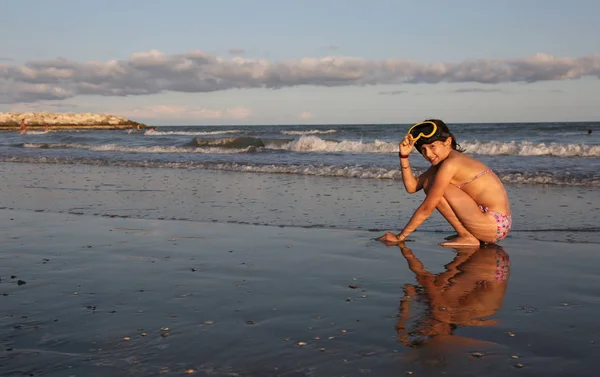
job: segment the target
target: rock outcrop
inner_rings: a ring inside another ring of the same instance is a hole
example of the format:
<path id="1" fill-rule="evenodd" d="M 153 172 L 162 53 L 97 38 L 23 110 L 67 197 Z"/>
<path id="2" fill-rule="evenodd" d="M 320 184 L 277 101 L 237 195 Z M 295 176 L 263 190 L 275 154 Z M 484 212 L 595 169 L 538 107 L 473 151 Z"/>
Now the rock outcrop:
<path id="1" fill-rule="evenodd" d="M 108 130 L 137 128 L 142 129 L 148 128 L 148 126 L 122 117 L 104 114 L 82 113 L 0 113 L 0 130 L 12 130 L 19 129 L 22 120 L 24 120 L 28 128 L 33 129 L 45 128 L 46 125 L 54 129 L 104 129 Z"/>

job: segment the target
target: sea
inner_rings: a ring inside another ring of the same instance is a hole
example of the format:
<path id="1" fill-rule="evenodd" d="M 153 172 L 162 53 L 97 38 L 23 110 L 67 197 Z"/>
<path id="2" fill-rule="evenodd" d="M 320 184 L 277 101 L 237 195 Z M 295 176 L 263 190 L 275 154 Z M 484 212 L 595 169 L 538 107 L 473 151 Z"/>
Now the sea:
<path id="1" fill-rule="evenodd" d="M 39 164 L 85 164 L 89 165 L 179 169 L 203 169 L 257 173 L 271 173 L 374 180 L 402 180 L 397 156 L 398 144 L 409 128 L 410 124 L 340 124 L 336 125 L 307 125 L 161 126 L 154 130 L 126 130 L 98 131 L 70 130 L 30 131 L 25 135 L 15 132 L 0 132 L 0 160 L 4 162 L 23 162 Z M 491 123 L 449 124 L 450 129 L 466 152 L 486 163 L 505 183 L 516 184 L 600 187 L 600 122 L 556 122 L 552 123 Z M 416 174 L 424 171 L 429 164 L 415 152 L 411 162 Z"/>

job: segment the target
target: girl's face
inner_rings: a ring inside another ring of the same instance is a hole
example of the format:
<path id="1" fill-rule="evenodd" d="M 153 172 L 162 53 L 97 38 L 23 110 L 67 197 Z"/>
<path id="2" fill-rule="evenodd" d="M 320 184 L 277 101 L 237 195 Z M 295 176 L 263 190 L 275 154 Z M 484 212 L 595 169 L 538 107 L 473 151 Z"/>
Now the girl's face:
<path id="1" fill-rule="evenodd" d="M 436 141 L 432 143 L 422 145 L 420 151 L 424 158 L 433 165 L 437 165 L 447 158 L 452 150 L 451 145 L 452 138 L 450 137 L 443 141 Z"/>

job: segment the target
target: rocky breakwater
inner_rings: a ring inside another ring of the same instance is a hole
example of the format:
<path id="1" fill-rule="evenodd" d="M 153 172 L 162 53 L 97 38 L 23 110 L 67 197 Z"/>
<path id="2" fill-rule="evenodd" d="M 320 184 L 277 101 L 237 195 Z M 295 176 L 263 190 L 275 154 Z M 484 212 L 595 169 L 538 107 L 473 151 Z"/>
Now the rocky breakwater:
<path id="1" fill-rule="evenodd" d="M 87 113 L 20 113 L 12 112 L 10 113 L 0 113 L 0 130 L 19 130 L 23 119 L 28 129 L 43 129 L 47 126 L 52 129 L 80 129 L 99 130 L 132 129 L 130 128 L 145 129 L 149 126 L 125 118 L 112 115 Z"/>

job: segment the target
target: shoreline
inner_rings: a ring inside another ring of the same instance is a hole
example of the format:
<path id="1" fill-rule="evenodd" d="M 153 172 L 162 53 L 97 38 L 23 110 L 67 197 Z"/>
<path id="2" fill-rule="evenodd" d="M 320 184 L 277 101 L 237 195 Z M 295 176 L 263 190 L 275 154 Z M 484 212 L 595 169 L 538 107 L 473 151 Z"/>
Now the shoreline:
<path id="1" fill-rule="evenodd" d="M 211 222 L 316 228 L 369 230 L 383 232 L 402 226 L 405 218 L 411 215 L 422 200 L 422 195 L 408 195 L 396 181 L 359 179 L 349 180 L 344 178 L 257 173 L 204 169 L 175 169 L 72 164 L 40 164 L 21 162 L 6 162 L 0 170 L 0 177 L 5 185 L 0 196 L 3 207 L 35 211 L 149 219 L 174 219 Z M 600 201 L 600 192 L 594 188 L 526 185 L 506 185 L 513 209 L 514 228 L 509 238 L 519 233 L 533 239 L 546 239 L 561 242 L 575 241 L 600 243 L 597 206 Z M 435 212 L 418 231 L 434 234 L 441 239 L 452 232 L 444 218 Z"/>

